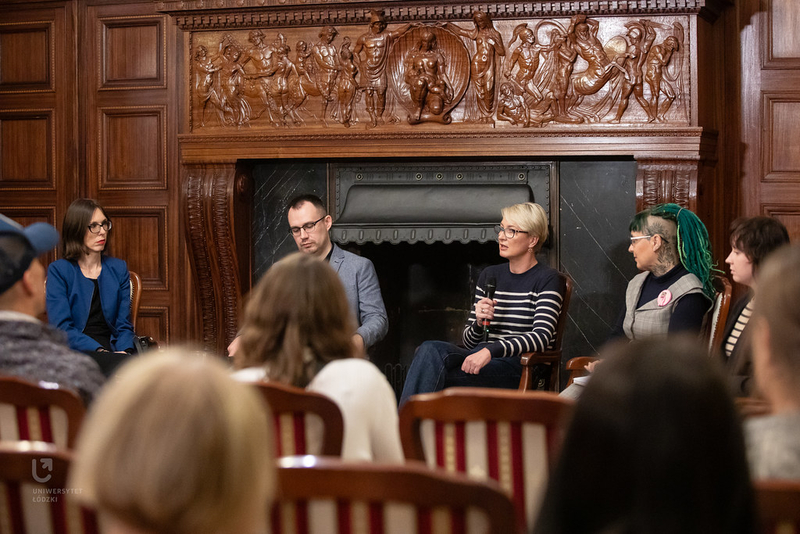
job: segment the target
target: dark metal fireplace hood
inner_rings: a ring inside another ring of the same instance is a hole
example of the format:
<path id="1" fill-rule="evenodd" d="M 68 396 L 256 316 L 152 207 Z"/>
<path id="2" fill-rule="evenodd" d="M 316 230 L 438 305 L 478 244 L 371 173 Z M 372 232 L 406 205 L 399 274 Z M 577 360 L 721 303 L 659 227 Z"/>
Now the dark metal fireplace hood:
<path id="1" fill-rule="evenodd" d="M 549 213 L 549 204 L 552 169 L 550 164 L 541 162 L 404 162 L 372 163 L 335 166 L 331 175 L 334 181 L 330 197 L 334 219 L 332 235 L 334 241 L 341 244 L 390 243 L 430 243 L 438 242 L 485 243 L 496 239 L 493 228 L 501 219 L 501 208 L 515 204 L 530 201 L 538 202 Z"/>

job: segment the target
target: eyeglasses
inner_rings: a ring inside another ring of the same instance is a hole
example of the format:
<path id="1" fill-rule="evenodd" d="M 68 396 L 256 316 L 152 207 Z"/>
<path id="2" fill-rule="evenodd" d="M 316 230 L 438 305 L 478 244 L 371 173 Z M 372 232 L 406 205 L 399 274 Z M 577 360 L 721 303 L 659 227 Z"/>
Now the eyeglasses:
<path id="1" fill-rule="evenodd" d="M 649 239 L 654 236 L 650 235 L 643 235 L 641 236 L 635 236 L 630 237 L 630 241 L 631 245 L 634 245 L 637 240 L 644 239 Z"/>
<path id="2" fill-rule="evenodd" d="M 503 233 L 507 239 L 513 239 L 517 233 L 521 233 L 528 234 L 529 232 L 521 230 L 518 230 L 510 228 L 505 228 L 500 225 L 495 225 L 494 228 L 495 233 L 498 234 Z"/>
<path id="3" fill-rule="evenodd" d="M 302 229 L 306 230 L 307 233 L 311 232 L 318 223 L 327 217 L 326 214 L 319 219 L 313 222 L 306 223 L 299 227 L 290 227 L 290 233 L 295 236 L 300 235 Z"/>
<path id="4" fill-rule="evenodd" d="M 107 219 L 100 223 L 95 222 L 89 225 L 88 226 L 89 231 L 94 234 L 99 234 L 101 229 L 101 228 L 107 232 L 112 228 L 112 222 Z"/>

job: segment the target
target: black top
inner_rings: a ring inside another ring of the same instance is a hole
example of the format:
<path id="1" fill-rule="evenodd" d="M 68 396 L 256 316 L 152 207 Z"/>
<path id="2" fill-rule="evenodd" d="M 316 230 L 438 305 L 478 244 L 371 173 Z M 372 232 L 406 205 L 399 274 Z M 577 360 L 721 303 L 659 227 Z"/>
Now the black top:
<path id="1" fill-rule="evenodd" d="M 112 350 L 110 340 L 112 333 L 110 328 L 106 321 L 102 311 L 99 293 L 99 285 L 97 279 L 92 279 L 94 287 L 87 324 L 82 332 L 95 340 L 103 348 L 107 350 Z"/>
<path id="2" fill-rule="evenodd" d="M 704 316 L 709 310 L 710 302 L 704 293 L 692 293 L 682 297 L 678 302 L 670 318 L 668 332 L 672 333 L 686 331 L 699 332 L 702 326 Z M 659 294 L 685 275 L 689 273 L 681 263 L 668 272 L 661 276 L 656 276 L 651 273 L 644 282 L 637 304 L 637 308 L 657 298 Z M 623 326 L 626 311 L 624 306 L 611 333 L 610 339 L 625 337 Z"/>

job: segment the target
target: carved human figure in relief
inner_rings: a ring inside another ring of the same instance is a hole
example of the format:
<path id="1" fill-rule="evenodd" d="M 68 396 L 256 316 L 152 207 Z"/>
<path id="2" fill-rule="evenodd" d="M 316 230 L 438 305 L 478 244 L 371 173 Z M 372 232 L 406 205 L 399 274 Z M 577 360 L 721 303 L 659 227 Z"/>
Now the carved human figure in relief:
<path id="1" fill-rule="evenodd" d="M 531 119 L 534 124 L 539 124 L 552 120 L 558 122 L 571 124 L 580 123 L 583 119 L 569 115 L 568 96 L 572 71 L 578 54 L 573 47 L 563 27 L 556 23 L 549 23 L 556 26 L 549 33 L 550 42 L 549 46 L 550 51 L 545 54 L 545 58 L 533 81 L 538 84 L 543 95 L 544 99 L 533 107 Z"/>
<path id="2" fill-rule="evenodd" d="M 543 100 L 543 95 L 534 82 L 534 76 L 539 66 L 541 52 L 550 51 L 554 46 L 552 42 L 547 48 L 537 44 L 534 32 L 525 24 L 521 24 L 515 27 L 512 38 L 508 45 L 509 49 L 518 37 L 522 42 L 511 54 L 505 62 L 503 71 L 504 77 L 511 79 L 515 64 L 518 68 L 517 73 L 513 79 L 522 89 L 533 97 L 536 102 Z"/>
<path id="3" fill-rule="evenodd" d="M 656 33 L 651 23 L 645 19 L 637 22 L 626 23 L 628 42 L 624 67 L 627 74 L 622 82 L 620 100 L 615 118 L 610 121 L 614 123 L 619 123 L 629 103 L 629 97 L 632 93 L 643 109 L 649 112 L 649 106 L 644 97 L 643 68 L 648 53 L 656 37 Z"/>
<path id="4" fill-rule="evenodd" d="M 275 49 L 272 67 L 264 73 L 267 78 L 266 88 L 269 98 L 269 104 L 270 120 L 274 126 L 286 126 L 289 120 L 298 126 L 302 121 L 295 111 L 296 95 L 292 95 L 292 88 L 289 81 L 292 73 L 296 79 L 300 76 L 295 65 L 289 58 L 290 47 L 283 43 Z"/>
<path id="5" fill-rule="evenodd" d="M 312 56 L 314 60 L 315 72 L 315 80 L 317 88 L 323 101 L 322 114 L 322 121 L 326 126 L 328 115 L 327 111 L 329 104 L 334 100 L 334 90 L 337 76 L 341 68 L 339 64 L 336 47 L 332 43 L 338 32 L 333 26 L 326 26 L 320 30 L 319 35 L 320 40 L 312 47 Z"/>
<path id="6" fill-rule="evenodd" d="M 253 46 L 247 49 L 242 55 L 240 62 L 243 67 L 251 61 L 255 67 L 256 72 L 260 73 L 269 70 L 272 64 L 272 59 L 276 46 L 267 45 L 264 41 L 266 36 L 260 29 L 256 29 L 249 32 L 248 40 Z"/>
<path id="7" fill-rule="evenodd" d="M 495 90 L 496 74 L 498 61 L 497 56 L 505 56 L 505 50 L 501 35 L 494 27 L 491 19 L 487 13 L 477 10 L 473 15 L 474 29 L 467 30 L 449 22 L 445 24 L 446 28 L 461 36 L 475 41 L 476 51 L 471 61 L 470 76 L 477 98 L 478 109 L 481 116 L 478 122 L 493 123 L 493 115 L 495 104 Z"/>
<path id="8" fill-rule="evenodd" d="M 676 37 L 670 35 L 661 44 L 653 46 L 650 50 L 645 61 L 644 80 L 650 91 L 649 105 L 645 108 L 648 113 L 649 122 L 665 120 L 665 115 L 676 97 L 676 92 L 669 80 L 664 79 L 663 71 L 672 58 L 673 54 L 679 47 L 679 43 Z M 665 100 L 659 104 L 660 97 L 662 93 L 666 96 Z"/>
<path id="9" fill-rule="evenodd" d="M 500 87 L 497 110 L 497 119 L 507 121 L 514 125 L 518 125 L 526 127 L 531 126 L 530 115 L 530 110 L 523 95 L 516 92 L 514 85 L 510 82 L 504 82 Z"/>
<path id="10" fill-rule="evenodd" d="M 353 116 L 353 105 L 357 94 L 358 84 L 356 78 L 358 71 L 353 59 L 353 53 L 350 47 L 351 42 L 349 38 L 345 37 L 340 49 L 340 58 L 341 70 L 337 78 L 337 89 L 338 109 L 335 114 L 336 120 L 348 128 L 355 123 Z"/>
<path id="11" fill-rule="evenodd" d="M 216 108 L 220 108 L 220 100 L 214 82 L 215 73 L 220 70 L 220 67 L 215 66 L 208 56 L 207 50 L 205 46 L 200 45 L 195 55 L 195 90 L 198 96 L 199 103 L 202 103 L 201 110 L 200 125 L 204 127 L 207 106 L 210 102 Z"/>
<path id="12" fill-rule="evenodd" d="M 579 105 L 582 96 L 593 94 L 600 90 L 615 73 L 626 74 L 624 69 L 618 64 L 610 60 L 597 36 L 599 25 L 598 21 L 586 18 L 583 14 L 573 15 L 567 34 L 569 40 L 572 46 L 577 52 L 588 64 L 586 70 L 572 74 L 572 86 L 576 97 L 570 105 Z"/>
<path id="13" fill-rule="evenodd" d="M 370 17 L 369 31 L 359 36 L 353 50 L 354 58 L 361 74 L 361 87 L 364 91 L 366 108 L 371 120 L 370 126 L 374 127 L 385 123 L 383 117 L 386 107 L 387 79 L 387 58 L 392 44 L 410 28 L 411 24 L 404 25 L 392 31 L 386 31 L 387 25 L 383 12 L 372 10 Z M 360 56 L 363 51 L 364 57 Z"/>
<path id="14" fill-rule="evenodd" d="M 412 50 L 407 56 L 404 63 L 405 71 L 404 78 L 409 90 L 414 107 L 412 114 L 407 119 L 410 124 L 415 124 L 425 121 L 434 121 L 449 124 L 451 120 L 449 114 L 444 114 L 445 106 L 453 101 L 453 90 L 445 72 L 446 60 L 443 54 L 437 47 L 436 35 L 430 29 L 423 29 L 418 41 L 416 50 Z"/>
<path id="15" fill-rule="evenodd" d="M 240 126 L 249 122 L 251 115 L 251 108 L 244 96 L 243 86 L 246 76 L 243 68 L 240 62 L 241 52 L 235 40 L 231 35 L 227 33 L 220 42 L 220 52 L 218 56 L 221 62 L 217 75 L 219 90 L 219 98 L 218 111 L 222 124 Z"/>

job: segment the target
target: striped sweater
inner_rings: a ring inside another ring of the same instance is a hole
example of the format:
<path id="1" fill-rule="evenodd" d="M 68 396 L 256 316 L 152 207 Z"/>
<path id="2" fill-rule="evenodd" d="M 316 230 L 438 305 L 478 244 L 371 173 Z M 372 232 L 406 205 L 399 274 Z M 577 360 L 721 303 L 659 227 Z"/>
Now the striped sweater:
<path id="1" fill-rule="evenodd" d="M 479 276 L 475 293 L 475 303 L 485 297 L 485 282 L 493 276 L 496 280 L 496 290 L 494 298 L 497 302 L 488 335 L 489 343 L 488 348 L 493 358 L 518 356 L 528 352 L 540 352 L 553 347 L 557 322 L 562 305 L 564 289 L 558 271 L 539 263 L 524 273 L 512 274 L 507 263 L 488 267 Z M 476 321 L 474 304 L 461 339 L 467 348 L 472 348 L 482 341 L 483 328 Z"/>

